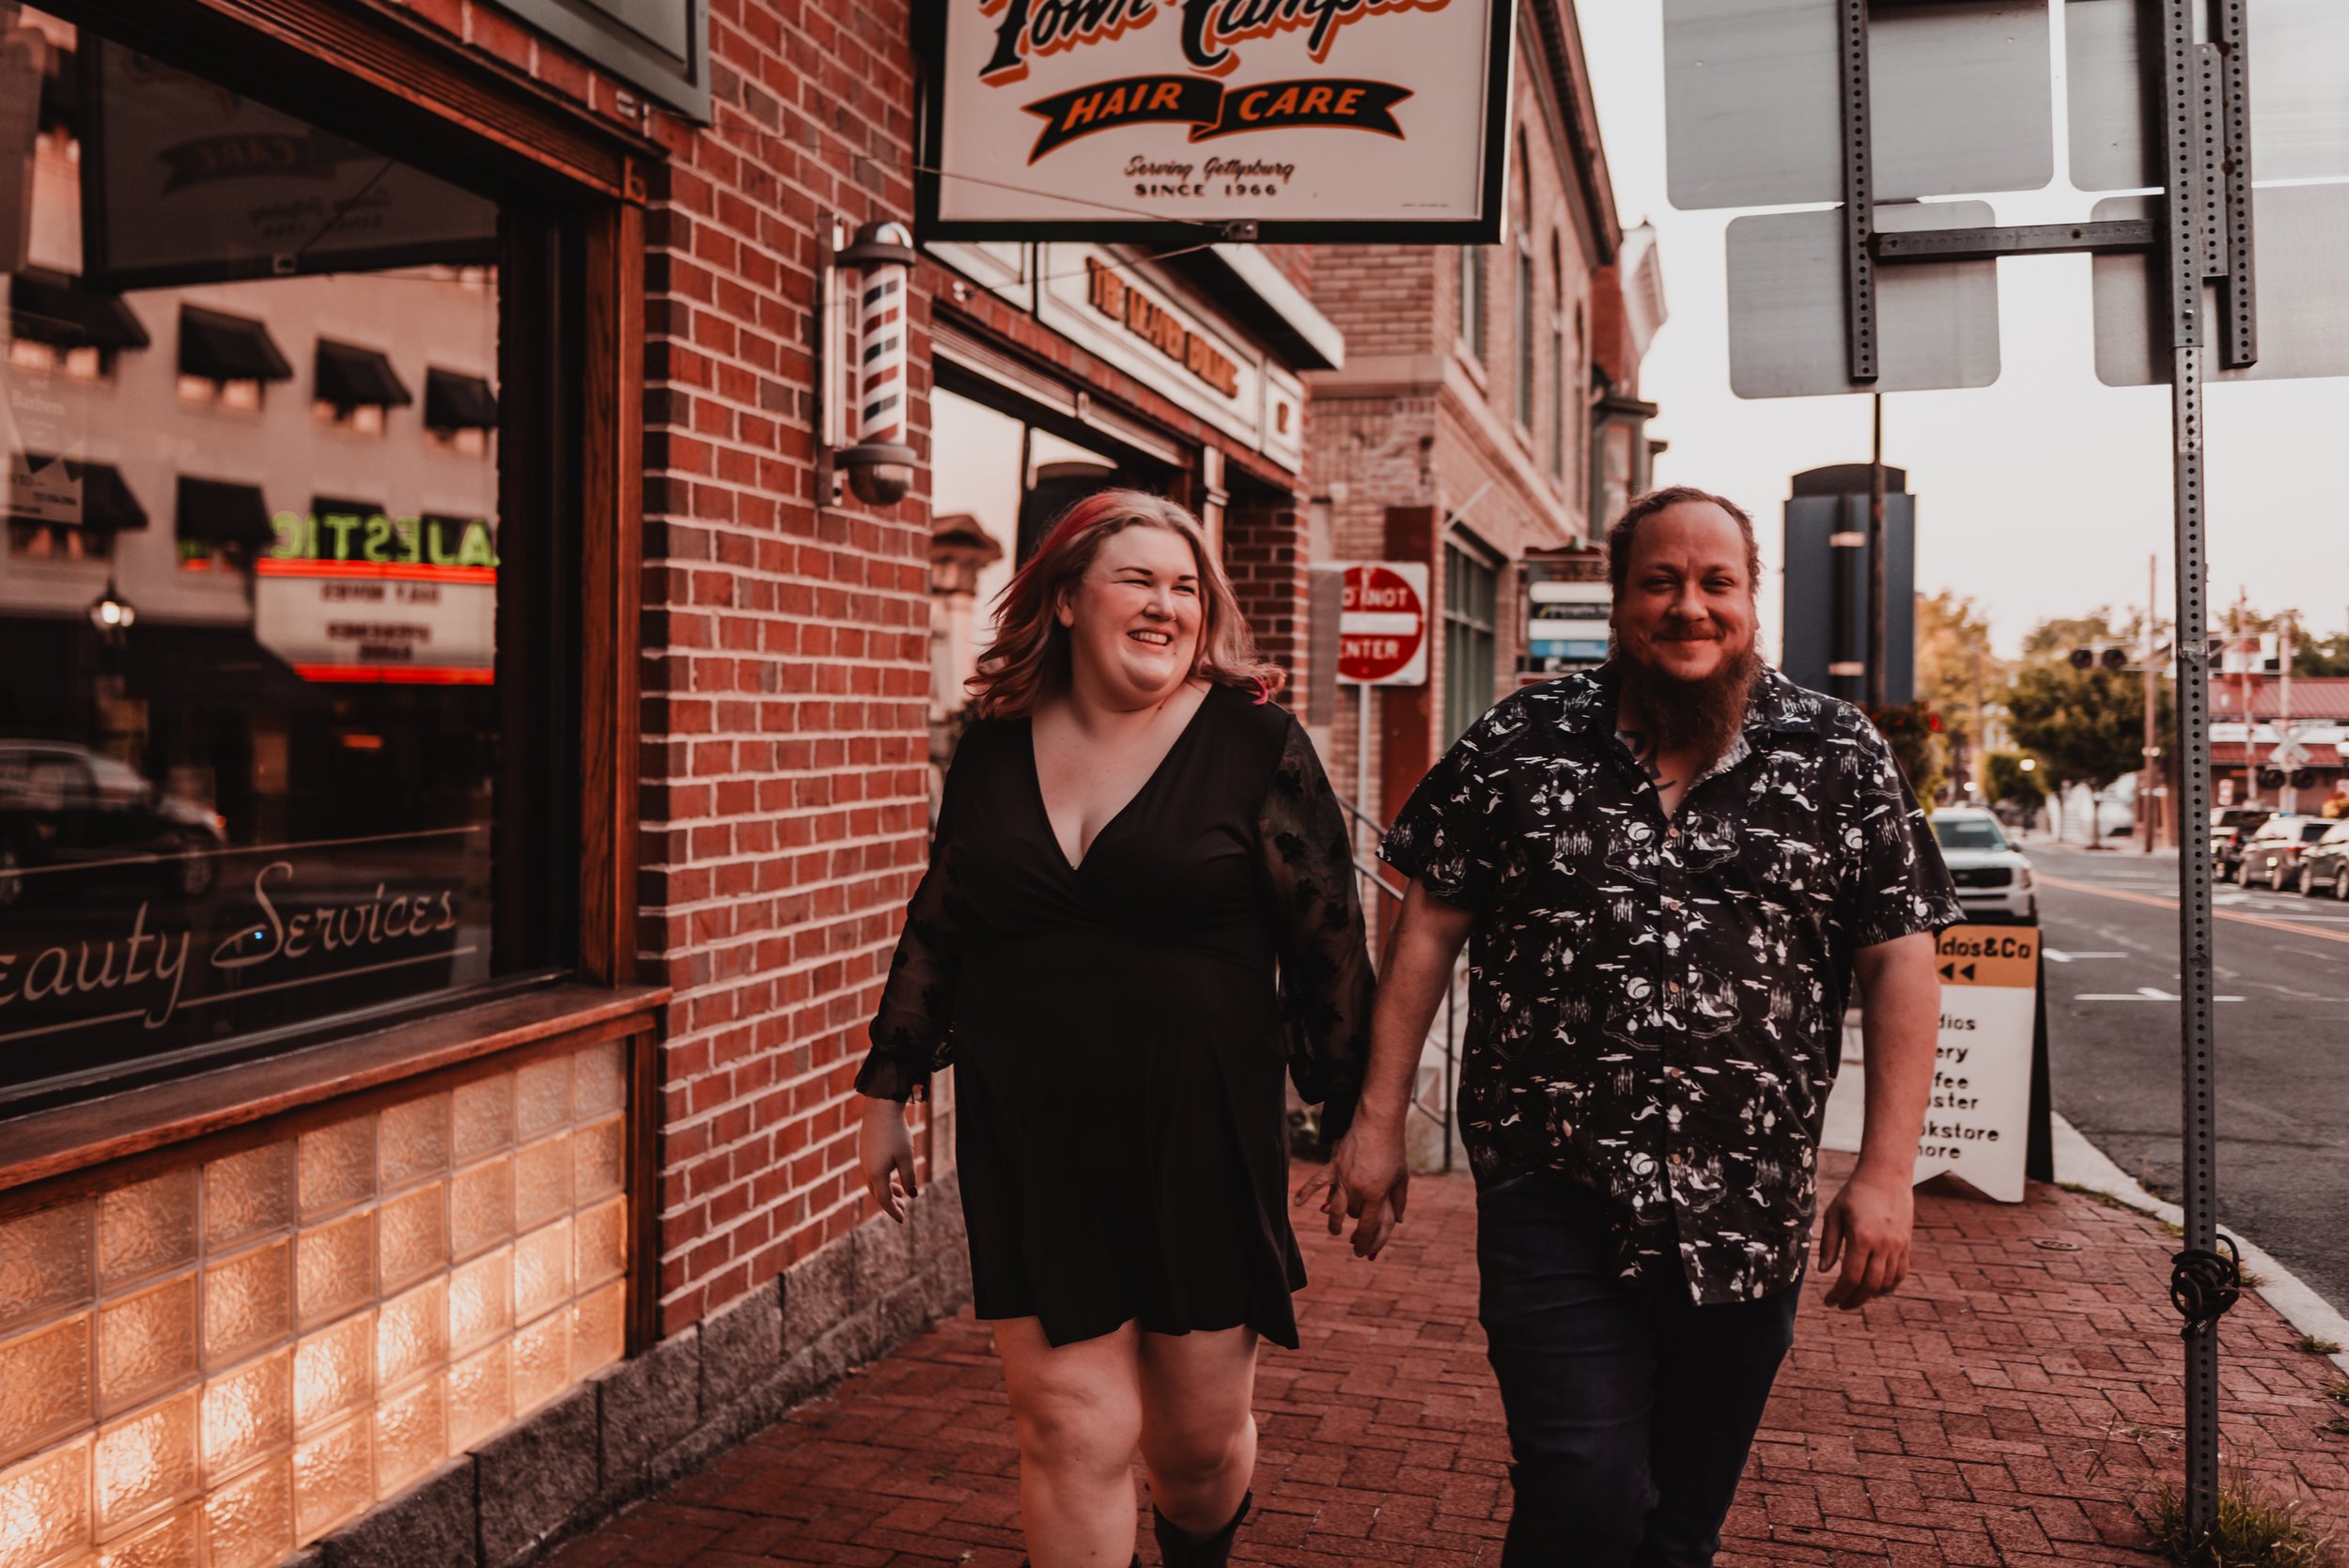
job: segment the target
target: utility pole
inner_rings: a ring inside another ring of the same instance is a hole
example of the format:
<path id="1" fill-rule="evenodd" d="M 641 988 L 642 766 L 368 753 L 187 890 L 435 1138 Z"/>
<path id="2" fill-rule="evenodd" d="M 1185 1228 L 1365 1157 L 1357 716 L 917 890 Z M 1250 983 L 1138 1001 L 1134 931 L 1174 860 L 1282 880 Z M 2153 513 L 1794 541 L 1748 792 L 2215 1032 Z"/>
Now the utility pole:
<path id="1" fill-rule="evenodd" d="M 1865 687 L 1865 703 L 1872 716 L 1887 708 L 1888 588 L 1886 511 L 1887 478 L 1883 446 L 1883 394 L 1873 393 L 1872 400 L 1872 474 L 1867 541 L 1869 568 Z"/>
<path id="2" fill-rule="evenodd" d="M 2158 755 L 2156 719 L 2157 685 L 2155 620 L 2157 603 L 2157 555 L 2149 556 L 2148 600 L 2142 634 L 2140 658 L 2143 686 L 2143 738 L 2138 800 L 2138 827 L 2143 853 L 2152 854 L 2156 847 L 2157 829 L 2155 817 Z"/>
<path id="3" fill-rule="evenodd" d="M 2279 622 L 2279 714 L 2275 727 L 2280 747 L 2295 738 L 2292 711 L 2292 671 L 2295 656 L 2295 626 L 2292 615 L 2286 614 Z M 2292 782 L 2292 769 L 2284 768 L 2284 781 L 2279 792 L 2279 809 L 2286 815 L 2298 810 L 2298 791 Z"/>

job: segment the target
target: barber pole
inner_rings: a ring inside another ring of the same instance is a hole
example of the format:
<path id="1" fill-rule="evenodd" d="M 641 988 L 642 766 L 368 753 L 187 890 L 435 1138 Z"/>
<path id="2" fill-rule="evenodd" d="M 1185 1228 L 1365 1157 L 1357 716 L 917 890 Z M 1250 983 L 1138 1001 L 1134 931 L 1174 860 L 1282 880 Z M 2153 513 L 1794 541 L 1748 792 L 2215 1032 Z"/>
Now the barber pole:
<path id="1" fill-rule="evenodd" d="M 892 505 L 910 489 L 915 455 L 908 442 L 910 303 L 910 274 L 916 257 L 908 227 L 894 222 L 864 225 L 838 257 L 838 265 L 860 273 L 854 361 L 847 372 L 856 443 L 836 455 L 856 495 L 871 505 Z"/>

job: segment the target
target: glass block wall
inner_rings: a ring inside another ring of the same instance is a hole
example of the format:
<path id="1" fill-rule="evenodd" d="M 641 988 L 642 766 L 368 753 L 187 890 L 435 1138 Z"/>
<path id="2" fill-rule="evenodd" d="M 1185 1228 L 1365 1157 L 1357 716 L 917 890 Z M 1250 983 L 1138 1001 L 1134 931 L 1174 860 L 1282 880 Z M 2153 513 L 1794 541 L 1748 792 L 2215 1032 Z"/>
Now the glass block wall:
<path id="1" fill-rule="evenodd" d="M 622 1048 L 614 1042 L 547 1058 L 0 1221 L 0 1568 L 266 1568 L 524 1416 L 623 1352 L 626 1216 Z"/>

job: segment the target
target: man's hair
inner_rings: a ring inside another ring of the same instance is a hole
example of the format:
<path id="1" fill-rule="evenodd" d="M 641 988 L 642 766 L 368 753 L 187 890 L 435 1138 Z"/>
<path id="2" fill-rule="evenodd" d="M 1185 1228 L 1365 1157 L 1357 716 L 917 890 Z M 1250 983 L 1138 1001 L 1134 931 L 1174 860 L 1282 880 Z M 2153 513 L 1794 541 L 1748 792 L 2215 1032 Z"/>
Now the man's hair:
<path id="1" fill-rule="evenodd" d="M 1750 515 L 1729 498 L 1690 486 L 1677 485 L 1653 489 L 1632 499 L 1609 530 L 1606 540 L 1612 597 L 1619 601 L 1625 590 L 1636 535 L 1642 522 L 1671 506 L 1685 503 L 1709 504 L 1721 509 L 1736 522 L 1745 545 L 1750 589 L 1758 601 L 1761 575 L 1761 561 L 1753 521 Z"/>

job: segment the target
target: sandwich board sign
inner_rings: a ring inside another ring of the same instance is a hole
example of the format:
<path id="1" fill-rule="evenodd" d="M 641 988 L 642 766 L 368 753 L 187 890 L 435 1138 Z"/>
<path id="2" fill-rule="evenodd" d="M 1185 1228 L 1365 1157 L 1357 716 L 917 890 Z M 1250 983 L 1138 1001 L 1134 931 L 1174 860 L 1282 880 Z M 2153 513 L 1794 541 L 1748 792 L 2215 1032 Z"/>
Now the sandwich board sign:
<path id="1" fill-rule="evenodd" d="M 1915 1165 L 1916 1182 L 1947 1172 L 2000 1203 L 2024 1200 L 2040 939 L 2036 926 L 1957 925 L 1938 933 L 1936 960 L 1941 989 L 1933 1084 Z M 1846 1029 L 1842 1067 L 1829 1100 L 1823 1146 L 1846 1152 L 1859 1151 L 1865 1111 L 1860 1044 L 1858 1029 Z"/>

